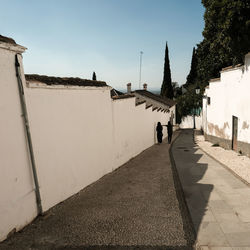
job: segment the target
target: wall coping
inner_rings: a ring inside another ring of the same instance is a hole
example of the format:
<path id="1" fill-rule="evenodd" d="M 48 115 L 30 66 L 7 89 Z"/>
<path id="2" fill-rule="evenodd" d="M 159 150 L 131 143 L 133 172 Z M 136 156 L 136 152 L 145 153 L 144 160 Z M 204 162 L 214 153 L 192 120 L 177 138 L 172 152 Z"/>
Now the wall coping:
<path id="1" fill-rule="evenodd" d="M 245 65 L 237 65 L 235 66 L 231 66 L 224 68 L 219 72 L 221 73 L 225 73 L 230 71 L 234 71 L 238 70 L 243 69 Z"/>
<path id="2" fill-rule="evenodd" d="M 104 90 L 109 90 L 109 91 L 113 88 L 109 86 L 95 87 L 97 86 L 87 86 L 69 85 L 47 85 L 47 84 L 36 81 L 30 81 L 26 80 L 26 87 L 29 88 L 49 89 L 59 90 L 57 89 L 64 90 L 76 90 L 74 89 L 81 90 L 99 90 L 103 91 Z"/>
<path id="3" fill-rule="evenodd" d="M 212 80 L 211 78 L 209 82 L 220 82 L 221 80 L 221 78 L 213 78 Z"/>
<path id="4" fill-rule="evenodd" d="M 20 53 L 23 53 L 27 48 L 17 44 L 13 44 L 0 41 L 0 48 L 3 49 L 4 49 Z"/>

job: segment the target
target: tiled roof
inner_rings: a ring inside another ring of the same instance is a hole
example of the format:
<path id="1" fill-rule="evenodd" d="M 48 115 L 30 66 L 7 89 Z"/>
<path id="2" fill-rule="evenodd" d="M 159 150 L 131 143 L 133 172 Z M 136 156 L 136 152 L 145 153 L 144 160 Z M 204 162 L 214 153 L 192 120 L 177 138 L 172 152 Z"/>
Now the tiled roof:
<path id="1" fill-rule="evenodd" d="M 137 101 L 136 106 L 140 105 L 147 102 L 145 101 L 147 100 L 143 100 L 143 101 L 138 102 Z"/>
<path id="2" fill-rule="evenodd" d="M 4 42 L 12 44 L 16 44 L 15 40 L 11 38 L 0 35 L 0 42 Z"/>
<path id="3" fill-rule="evenodd" d="M 121 95 L 113 96 L 112 99 L 115 100 L 129 98 L 136 97 L 134 95 L 130 94 L 125 94 Z"/>
<path id="4" fill-rule="evenodd" d="M 144 96 L 150 98 L 154 100 L 162 103 L 169 106 L 170 107 L 171 107 L 176 104 L 176 102 L 168 98 L 164 98 L 160 96 L 154 94 L 146 90 L 138 90 L 134 91 L 134 92 Z"/>
<path id="5" fill-rule="evenodd" d="M 78 78 L 68 77 L 55 77 L 42 75 L 32 74 L 25 74 L 25 77 L 27 81 L 36 81 L 49 85 L 64 85 L 83 86 L 87 86 L 102 87 L 107 86 L 106 82 L 100 81 L 96 81 Z"/>
<path id="6" fill-rule="evenodd" d="M 153 106 L 151 103 L 150 105 L 146 106 L 146 110 L 147 109 Z"/>
<path id="7" fill-rule="evenodd" d="M 125 94 L 121 92 L 113 88 L 112 88 L 110 92 L 111 96 L 111 97 L 123 95 Z"/>

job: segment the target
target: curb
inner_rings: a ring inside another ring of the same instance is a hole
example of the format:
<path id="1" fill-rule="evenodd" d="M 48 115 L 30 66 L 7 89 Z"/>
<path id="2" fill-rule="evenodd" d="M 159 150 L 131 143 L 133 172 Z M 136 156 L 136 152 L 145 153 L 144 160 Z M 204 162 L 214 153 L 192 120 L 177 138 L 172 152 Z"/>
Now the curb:
<path id="1" fill-rule="evenodd" d="M 187 246 L 191 249 L 200 249 L 200 248 L 196 239 L 197 239 L 197 235 L 195 230 L 187 204 L 185 198 L 185 196 L 181 183 L 174 159 L 172 151 L 172 146 L 181 134 L 182 132 L 181 130 L 174 139 L 170 145 L 169 150 L 170 162 L 171 164 L 174 183 L 175 188 L 177 197 L 179 203 L 179 207 L 181 214 L 183 223 L 183 227 L 185 235 L 185 239 L 187 240 Z"/>

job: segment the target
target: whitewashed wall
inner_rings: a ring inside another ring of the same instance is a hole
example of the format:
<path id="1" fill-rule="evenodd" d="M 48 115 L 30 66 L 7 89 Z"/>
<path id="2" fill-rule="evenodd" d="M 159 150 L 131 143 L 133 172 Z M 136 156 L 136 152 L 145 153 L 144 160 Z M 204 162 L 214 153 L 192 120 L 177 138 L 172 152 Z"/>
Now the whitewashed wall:
<path id="1" fill-rule="evenodd" d="M 37 165 L 43 209 L 46 210 L 58 203 L 62 201 L 112 170 L 113 164 L 112 120 L 111 118 L 112 114 L 109 87 L 100 88 L 88 87 L 42 86 L 40 87 L 31 87 L 25 88 L 25 92 L 30 122 L 35 157 Z"/>
<path id="2" fill-rule="evenodd" d="M 194 120 L 193 116 L 185 116 L 187 117 L 183 117 L 179 126 L 182 129 L 193 129 L 194 125 Z M 199 129 L 200 130 L 202 126 L 202 116 L 195 116 L 195 123 L 196 129 Z"/>
<path id="3" fill-rule="evenodd" d="M 145 104 L 135 106 L 135 98 L 112 100 L 110 97 L 110 87 L 75 87 L 35 85 L 31 84 L 25 90 L 31 129 L 34 147 L 34 152 L 37 164 L 38 172 L 43 209 L 46 210 L 77 192 L 102 176 L 118 167 L 150 146 L 154 144 L 155 132 L 155 126 L 158 121 L 166 122 L 168 118 L 168 113 L 158 112 L 151 109 L 145 109 Z"/>
<path id="4" fill-rule="evenodd" d="M 175 105 L 169 108 L 169 119 L 173 125 L 176 125 L 176 105 Z M 171 120 L 170 117 L 170 116 L 172 116 Z M 174 127 L 175 129 L 175 126 Z"/>
<path id="5" fill-rule="evenodd" d="M 152 107 L 147 109 L 145 103 L 135 106 L 135 98 L 131 98 L 127 99 L 113 100 L 114 134 L 114 144 L 115 166 L 119 166 L 152 145 L 157 142 L 155 129 L 158 121 L 162 123 L 162 124 L 166 124 L 169 118 L 169 113 L 157 112 L 156 110 L 152 112 Z M 166 127 L 163 127 L 163 132 L 165 138 L 167 135 Z"/>
<path id="6" fill-rule="evenodd" d="M 207 99 L 203 99 L 203 115 L 204 113 L 203 124 L 204 130 L 207 134 L 229 140 L 232 140 L 232 116 L 238 117 L 238 141 L 250 143 L 250 117 L 249 113 L 250 101 L 249 95 L 250 91 L 250 52 L 245 57 L 245 64 L 240 67 L 223 70 L 221 73 L 221 78 L 216 81 L 211 82 L 205 92 L 206 96 L 211 98 L 211 104 L 207 105 Z"/>
<path id="7" fill-rule="evenodd" d="M 203 96 L 202 103 L 202 120 L 201 124 L 202 123 L 201 127 L 204 133 L 207 134 L 207 101 L 206 96 Z"/>
<path id="8" fill-rule="evenodd" d="M 167 105 L 159 102 L 144 95 L 142 95 L 136 91 L 132 93 L 136 96 L 137 102 L 145 101 L 146 99 L 146 105 L 152 105 L 153 110 L 155 108 L 163 107 L 162 108 L 167 110 L 168 109 L 170 113 L 170 117 L 172 113 L 172 117 L 171 121 L 174 126 L 176 123 L 176 105 L 170 107 Z M 170 121 L 170 118 L 169 119 Z"/>
<path id="9" fill-rule="evenodd" d="M 18 91 L 18 86 L 15 68 L 15 54 L 23 52 L 25 48 L 0 42 L 0 126 L 0 241 L 4 239 L 9 232 L 15 228 L 18 230 L 20 229 L 36 217 L 37 213 L 32 173 L 27 148 Z"/>
<path id="10" fill-rule="evenodd" d="M 110 96 L 110 87 L 49 86 L 39 83 L 31 83 L 26 85 L 22 67 L 21 69 L 29 120 L 42 203 L 43 212 L 79 191 L 96 180 L 120 166 L 156 142 L 156 133 L 155 129 L 158 121 L 165 125 L 169 119 L 171 113 L 154 111 L 150 108 L 146 109 L 145 104 L 135 106 L 135 98 L 113 100 Z M 15 67 L 15 54 L 24 50 L 21 46 L 7 46 L 0 44 L 0 109 L 1 113 L 0 120 L 1 127 L 0 134 L 0 158 L 1 162 L 0 189 L 0 241 L 4 240 L 9 232 L 15 228 L 19 230 L 33 220 L 37 216 L 37 211 L 33 179 L 22 118 Z M 21 56 L 19 56 L 19 63 L 23 62 Z M 167 135 L 165 126 L 163 136 Z"/>

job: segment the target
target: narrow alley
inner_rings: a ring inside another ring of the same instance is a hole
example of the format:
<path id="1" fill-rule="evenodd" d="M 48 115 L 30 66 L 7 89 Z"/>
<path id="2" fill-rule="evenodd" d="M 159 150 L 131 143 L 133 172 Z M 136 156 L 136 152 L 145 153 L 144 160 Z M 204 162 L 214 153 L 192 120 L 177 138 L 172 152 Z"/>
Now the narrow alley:
<path id="1" fill-rule="evenodd" d="M 194 242 L 194 232 L 187 215 L 184 205 L 180 205 L 179 198 L 176 193 L 176 189 L 169 157 L 169 144 L 165 141 L 160 145 L 154 145 L 113 172 L 107 175 L 64 202 L 49 210 L 45 216 L 37 218 L 35 221 L 20 232 L 15 234 L 7 240 L 0 244 L 0 250 L 15 249 L 117 249 L 190 249 Z"/>
<path id="2" fill-rule="evenodd" d="M 17 249 L 138 249 L 224 249 L 231 250 L 242 249 L 247 250 L 250 246 L 250 213 L 248 208 L 250 203 L 250 187 L 243 182 L 224 167 L 201 150 L 194 141 L 193 130 L 189 129 L 175 132 L 171 148 L 165 139 L 161 145 L 156 144 L 111 173 L 107 175 L 70 198 L 49 210 L 44 216 L 39 217 L 20 232 L 16 233 L 0 244 L 0 250 Z"/>

